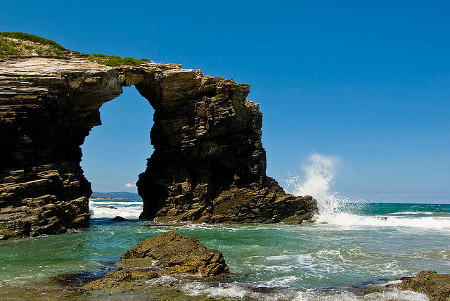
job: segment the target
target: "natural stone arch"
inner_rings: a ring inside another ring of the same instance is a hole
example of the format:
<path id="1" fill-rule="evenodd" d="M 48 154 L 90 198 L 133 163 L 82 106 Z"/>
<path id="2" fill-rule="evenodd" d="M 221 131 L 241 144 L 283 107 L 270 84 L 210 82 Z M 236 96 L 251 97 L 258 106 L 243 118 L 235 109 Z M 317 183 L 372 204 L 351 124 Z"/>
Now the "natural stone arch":
<path id="1" fill-rule="evenodd" d="M 150 134 L 154 151 L 148 162 L 146 171 L 139 176 L 138 190 L 144 201 L 144 210 L 141 217 L 162 221 L 179 220 L 202 222 L 300 222 L 309 217 L 316 206 L 311 197 L 301 198 L 286 194 L 273 179 L 266 176 L 266 157 L 261 142 L 262 115 L 257 104 L 246 100 L 250 86 L 221 78 L 204 76 L 199 70 L 182 69 L 180 65 L 151 63 L 138 66 L 107 67 L 87 60 L 86 56 L 72 53 L 69 57 L 55 58 L 21 57 L 0 61 L 0 141 L 2 146 L 0 160 L 0 238 L 5 238 L 65 232 L 87 226 L 89 222 L 88 199 L 92 192 L 80 166 L 81 146 L 92 127 L 101 124 L 99 110 L 102 104 L 113 99 L 122 93 L 122 87 L 134 85 L 142 96 L 148 100 L 154 109 L 154 124 Z"/>
<path id="2" fill-rule="evenodd" d="M 150 130 L 153 125 L 153 118 L 154 110 L 146 99 L 142 97 L 134 86 L 128 87 L 124 86 L 122 94 L 110 101 L 102 105 L 100 109 L 101 125 L 93 127 L 81 146 L 82 152 L 82 160 L 80 164 L 87 179 L 91 182 L 92 196 L 96 196 L 95 192 L 105 193 L 112 192 L 137 192 L 136 185 L 139 174 L 145 170 L 147 158 L 151 156 L 153 148 L 150 142 Z M 92 213 L 92 198 L 90 201 L 91 218 L 100 217 Z M 142 205 L 141 210 L 135 214 L 136 219 L 142 211 Z M 142 204 L 142 199 L 138 196 L 137 200 Z"/>

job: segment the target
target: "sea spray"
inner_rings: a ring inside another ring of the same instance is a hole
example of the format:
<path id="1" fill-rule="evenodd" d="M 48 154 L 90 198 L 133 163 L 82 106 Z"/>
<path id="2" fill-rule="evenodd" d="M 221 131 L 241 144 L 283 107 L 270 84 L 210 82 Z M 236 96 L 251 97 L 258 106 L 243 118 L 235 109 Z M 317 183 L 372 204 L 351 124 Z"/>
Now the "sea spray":
<path id="1" fill-rule="evenodd" d="M 401 227 L 431 229 L 446 231 L 450 231 L 450 217 L 447 215 L 438 216 L 420 211 L 412 212 L 398 211 L 400 212 L 380 212 L 377 214 L 371 214 L 369 209 L 374 207 L 368 205 L 368 203 L 358 198 L 348 198 L 340 194 L 334 187 L 335 180 L 337 172 L 337 166 L 340 160 L 338 157 L 318 154 L 311 154 L 303 167 L 303 177 L 293 176 L 287 181 L 289 193 L 300 196 L 311 195 L 317 200 L 319 212 L 316 216 L 316 222 L 347 227 L 359 227 L 363 226 L 380 227 Z"/>
<path id="2" fill-rule="evenodd" d="M 319 211 L 317 218 L 318 222 L 324 222 L 330 219 L 330 217 L 341 211 L 347 199 L 339 195 L 337 191 L 333 187 L 335 179 L 337 165 L 339 161 L 339 157 L 316 154 L 311 154 L 303 167 L 304 176 L 301 178 L 298 176 L 292 176 L 288 181 L 288 189 L 290 193 L 300 196 L 311 195 L 317 200 Z"/>

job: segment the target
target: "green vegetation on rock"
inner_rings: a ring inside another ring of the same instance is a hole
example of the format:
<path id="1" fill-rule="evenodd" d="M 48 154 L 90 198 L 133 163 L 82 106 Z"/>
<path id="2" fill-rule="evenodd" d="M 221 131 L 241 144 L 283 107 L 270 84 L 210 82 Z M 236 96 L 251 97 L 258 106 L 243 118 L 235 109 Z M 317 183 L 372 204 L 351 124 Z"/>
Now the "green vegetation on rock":
<path id="1" fill-rule="evenodd" d="M 53 41 L 36 35 L 20 32 L 0 32 L 0 58 L 12 56 L 24 55 L 53 56 L 61 56 L 68 52 L 68 50 L 62 46 Z"/>
<path id="2" fill-rule="evenodd" d="M 20 32 L 0 32 L 0 58 L 5 58 L 12 56 L 63 56 L 69 53 L 69 50 L 58 44 L 54 41 L 36 35 Z M 128 65 L 135 66 L 152 62 L 148 59 L 144 58 L 140 59 L 129 57 L 122 57 L 114 55 L 96 54 L 92 54 L 88 56 L 89 60 L 103 65 L 115 67 L 115 66 Z"/>
<path id="3" fill-rule="evenodd" d="M 96 54 L 92 54 L 88 56 L 88 60 L 94 61 L 100 64 L 111 66 L 132 65 L 132 66 L 149 63 L 151 62 L 150 60 L 145 58 L 139 59 L 134 58 L 130 57 L 125 57 L 123 58 L 119 56 L 114 55 Z"/>
<path id="4" fill-rule="evenodd" d="M 0 36 L 12 38 L 22 40 L 29 41 L 45 45 L 49 45 L 63 51 L 68 50 L 54 41 L 35 35 L 21 32 L 0 32 Z"/>

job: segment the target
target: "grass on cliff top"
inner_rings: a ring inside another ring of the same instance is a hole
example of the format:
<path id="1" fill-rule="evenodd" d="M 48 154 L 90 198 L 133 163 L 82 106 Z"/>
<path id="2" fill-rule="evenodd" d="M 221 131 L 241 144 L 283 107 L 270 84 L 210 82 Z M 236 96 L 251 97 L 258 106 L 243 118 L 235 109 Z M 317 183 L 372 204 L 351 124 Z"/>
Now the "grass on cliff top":
<path id="1" fill-rule="evenodd" d="M 53 41 L 36 35 L 20 32 L 0 32 L 0 58 L 12 56 L 28 55 L 45 56 L 61 56 L 68 52 L 68 49 L 67 49 Z"/>
<path id="2" fill-rule="evenodd" d="M 139 59 L 134 58 L 130 57 L 125 57 L 123 58 L 119 56 L 114 55 L 96 54 L 92 54 L 88 56 L 88 59 L 107 66 L 112 66 L 112 67 L 124 65 L 130 65 L 134 66 L 142 64 L 151 63 L 151 61 L 150 60 L 145 58 Z"/>
<path id="3" fill-rule="evenodd" d="M 21 32 L 0 32 L 0 36 L 12 38 L 22 40 L 29 41 L 40 44 L 53 46 L 54 47 L 63 51 L 64 51 L 68 50 L 54 41 L 35 35 Z"/>
<path id="4" fill-rule="evenodd" d="M 69 50 L 58 44 L 54 41 L 36 35 L 20 32 L 0 32 L 0 58 L 6 58 L 10 56 L 63 56 L 69 53 Z M 88 56 L 89 60 L 103 65 L 115 67 L 115 66 L 128 65 L 134 66 L 143 64 L 152 63 L 149 59 L 144 58 L 140 59 L 129 57 L 122 57 L 114 55 L 96 54 L 92 54 Z"/>

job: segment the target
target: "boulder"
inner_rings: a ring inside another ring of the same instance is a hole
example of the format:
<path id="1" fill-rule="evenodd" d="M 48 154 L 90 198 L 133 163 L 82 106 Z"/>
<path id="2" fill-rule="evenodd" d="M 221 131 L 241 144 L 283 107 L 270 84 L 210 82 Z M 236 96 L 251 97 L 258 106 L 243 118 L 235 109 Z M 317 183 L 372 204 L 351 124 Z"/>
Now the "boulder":
<path id="1" fill-rule="evenodd" d="M 426 294 L 431 301 L 450 301 L 450 274 L 439 274 L 434 271 L 422 271 L 415 277 L 407 277 L 401 278 L 402 282 L 397 286 L 403 290 L 410 290 L 420 292 Z"/>
<path id="2" fill-rule="evenodd" d="M 146 281 L 166 275 L 171 275 L 177 277 L 191 276 L 198 277 L 219 277 L 228 275 L 230 272 L 221 252 L 217 250 L 207 249 L 204 244 L 195 239 L 185 236 L 181 236 L 174 231 L 170 231 L 148 239 L 144 240 L 124 253 L 116 264 L 121 267 L 116 270 L 106 274 L 103 278 L 90 282 L 83 287 L 89 290 L 103 290 L 110 291 L 135 289 L 139 287 L 143 289 L 147 289 L 152 286 Z"/>
<path id="3" fill-rule="evenodd" d="M 117 264 L 122 267 L 139 268 L 155 268 L 159 269 L 159 273 L 170 274 L 190 274 L 204 277 L 217 276 L 223 276 L 229 274 L 229 269 L 220 251 L 207 249 L 204 244 L 195 239 L 185 236 L 181 236 L 172 230 L 152 238 L 146 239 L 123 254 Z"/>

